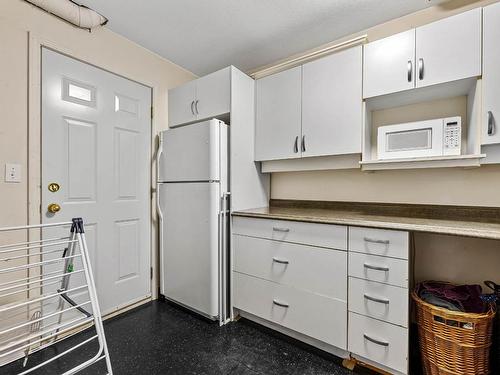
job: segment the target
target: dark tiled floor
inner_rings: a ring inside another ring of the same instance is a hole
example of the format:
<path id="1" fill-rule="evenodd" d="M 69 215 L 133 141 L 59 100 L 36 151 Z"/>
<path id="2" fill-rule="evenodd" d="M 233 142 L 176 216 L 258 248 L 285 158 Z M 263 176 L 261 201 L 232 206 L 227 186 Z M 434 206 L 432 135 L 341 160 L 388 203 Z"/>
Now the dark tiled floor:
<path id="1" fill-rule="evenodd" d="M 323 374 L 344 375 L 353 375 L 354 373 L 343 368 L 337 358 L 287 338 L 282 335 L 246 320 L 242 320 L 222 327 L 167 303 L 161 302 L 153 302 L 105 322 L 105 330 L 114 374 L 233 374 L 243 375 L 272 374 L 319 375 Z M 74 361 L 81 361 L 95 352 L 95 346 L 87 345 L 86 349 L 76 354 L 70 353 L 64 361 L 58 361 L 42 372 L 33 372 L 37 374 L 57 374 L 69 369 Z M 91 332 L 84 332 L 30 357 L 28 367 L 35 365 L 41 358 L 47 359 L 62 351 L 76 341 L 82 341 L 82 336 L 90 336 Z M 20 373 L 22 360 L 0 369 L 2 375 Z M 105 374 L 102 362 L 86 370 L 85 374 Z"/>

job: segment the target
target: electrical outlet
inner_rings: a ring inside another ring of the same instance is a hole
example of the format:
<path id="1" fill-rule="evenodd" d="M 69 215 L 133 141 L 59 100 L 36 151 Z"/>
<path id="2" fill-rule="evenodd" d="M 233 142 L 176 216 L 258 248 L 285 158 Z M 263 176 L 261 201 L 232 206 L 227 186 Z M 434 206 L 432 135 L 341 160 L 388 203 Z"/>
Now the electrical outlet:
<path id="1" fill-rule="evenodd" d="M 6 163 L 5 166 L 5 182 L 8 183 L 17 183 L 21 182 L 21 165 L 19 164 Z"/>

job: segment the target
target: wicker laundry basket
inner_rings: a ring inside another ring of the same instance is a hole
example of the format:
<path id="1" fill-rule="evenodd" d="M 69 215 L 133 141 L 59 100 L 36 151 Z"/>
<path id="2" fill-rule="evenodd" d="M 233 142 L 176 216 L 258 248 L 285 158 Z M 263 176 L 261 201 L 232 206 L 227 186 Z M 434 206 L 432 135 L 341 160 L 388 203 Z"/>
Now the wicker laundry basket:
<path id="1" fill-rule="evenodd" d="M 416 316 L 418 328 L 420 349 L 422 358 L 424 373 L 428 375 L 481 375 L 490 373 L 489 362 L 489 357 L 492 338 L 493 320 L 496 312 L 493 305 L 487 313 L 479 314 L 451 311 L 444 308 L 437 307 L 424 301 L 413 290 L 412 297 L 416 305 Z"/>

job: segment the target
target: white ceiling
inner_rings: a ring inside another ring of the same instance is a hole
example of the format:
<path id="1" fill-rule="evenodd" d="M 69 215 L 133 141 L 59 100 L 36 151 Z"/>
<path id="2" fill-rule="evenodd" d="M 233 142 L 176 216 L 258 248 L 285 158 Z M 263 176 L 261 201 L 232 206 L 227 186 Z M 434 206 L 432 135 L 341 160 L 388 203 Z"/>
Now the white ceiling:
<path id="1" fill-rule="evenodd" d="M 430 6 L 429 0 L 144 0 L 76 0 L 98 11 L 110 19 L 107 27 L 198 75 L 203 75 L 232 64 L 246 71 L 312 48 L 375 25 Z"/>

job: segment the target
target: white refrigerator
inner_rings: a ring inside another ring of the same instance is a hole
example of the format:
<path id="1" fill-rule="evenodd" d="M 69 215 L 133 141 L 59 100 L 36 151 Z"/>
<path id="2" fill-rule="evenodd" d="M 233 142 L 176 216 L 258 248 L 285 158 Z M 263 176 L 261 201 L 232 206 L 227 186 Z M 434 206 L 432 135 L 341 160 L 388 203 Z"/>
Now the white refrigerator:
<path id="1" fill-rule="evenodd" d="M 157 191 L 158 213 L 160 224 L 160 294 L 169 300 L 223 324 L 227 321 L 227 307 L 228 221 L 229 202 L 228 180 L 228 126 L 221 121 L 213 119 L 180 127 L 172 128 L 160 133 L 157 157 Z"/>

